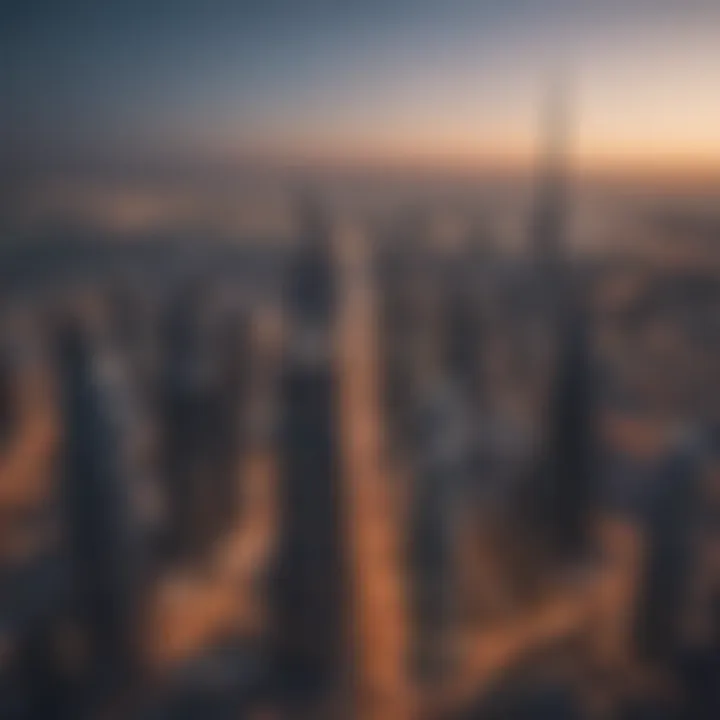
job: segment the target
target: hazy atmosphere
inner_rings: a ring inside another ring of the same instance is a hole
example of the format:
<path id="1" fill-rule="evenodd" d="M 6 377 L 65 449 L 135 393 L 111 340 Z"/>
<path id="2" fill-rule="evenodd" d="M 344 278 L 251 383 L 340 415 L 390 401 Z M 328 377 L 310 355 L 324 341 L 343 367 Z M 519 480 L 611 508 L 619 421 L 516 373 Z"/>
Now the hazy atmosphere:
<path id="1" fill-rule="evenodd" d="M 0 719 L 17 720 L 715 720 L 720 717 L 720 6 L 717 0 L 331 0 L 8 1 L 0 12 Z"/>

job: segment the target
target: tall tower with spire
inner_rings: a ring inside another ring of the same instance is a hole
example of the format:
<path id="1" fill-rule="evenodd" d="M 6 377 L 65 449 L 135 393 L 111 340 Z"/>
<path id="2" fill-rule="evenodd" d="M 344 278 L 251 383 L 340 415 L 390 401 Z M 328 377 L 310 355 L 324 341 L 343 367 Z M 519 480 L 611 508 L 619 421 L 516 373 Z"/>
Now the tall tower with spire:
<path id="1" fill-rule="evenodd" d="M 564 92 L 559 86 L 550 92 L 546 106 L 543 133 L 543 147 L 538 164 L 531 232 L 531 250 L 537 262 L 544 271 L 554 275 L 566 249 L 567 177 L 566 158 L 567 154 L 568 126 L 567 100 Z"/>
<path id="2" fill-rule="evenodd" d="M 591 339 L 590 316 L 580 290 L 573 281 L 572 270 L 567 255 L 567 99 L 562 89 L 556 86 L 550 94 L 546 111 L 545 146 L 539 167 L 532 231 L 532 249 L 536 265 L 539 297 L 544 326 L 552 343 L 544 406 L 544 431 L 536 487 L 531 494 L 536 499 L 534 511 L 540 536 L 553 558 L 568 561 L 588 546 L 595 482 L 595 450 L 596 378 Z"/>

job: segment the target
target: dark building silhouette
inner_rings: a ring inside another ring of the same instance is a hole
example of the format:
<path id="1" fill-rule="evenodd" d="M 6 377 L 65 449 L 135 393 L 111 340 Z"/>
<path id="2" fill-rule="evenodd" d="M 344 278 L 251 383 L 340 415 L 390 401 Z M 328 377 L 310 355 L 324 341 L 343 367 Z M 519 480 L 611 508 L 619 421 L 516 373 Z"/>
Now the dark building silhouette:
<path id="1" fill-rule="evenodd" d="M 551 679 L 516 678 L 510 677 L 503 682 L 473 708 L 458 716 L 463 720 L 583 720 L 586 716 L 576 689 L 569 683 L 564 683 Z"/>
<path id="2" fill-rule="evenodd" d="M 31 720 L 45 720 L 50 717 L 59 720 L 72 720 L 77 709 L 72 693 L 72 688 L 66 673 L 62 667 L 54 634 L 56 627 L 53 623 L 39 623 L 27 630 L 20 640 L 17 659 L 18 673 L 17 680 L 24 700 L 18 708 L 19 712 L 15 717 Z"/>
<path id="3" fill-rule="evenodd" d="M 0 659 L 0 717 L 21 720 L 70 719 L 76 717 L 74 697 L 72 691 L 72 679 L 62 661 L 57 641 L 60 625 L 67 617 L 67 564 L 57 551 L 41 553 L 19 564 L 0 567 L 0 625 L 5 651 Z"/>
<path id="4" fill-rule="evenodd" d="M 114 341 L 120 351 L 133 379 L 133 383 L 143 394 L 151 395 L 154 389 L 154 378 L 152 359 L 158 333 L 156 309 L 147 288 L 140 288 L 137 278 L 126 278 L 124 282 L 111 287 L 108 294 L 108 302 L 109 318 Z"/>
<path id="5" fill-rule="evenodd" d="M 720 644 L 718 638 L 714 638 L 715 642 L 711 642 L 706 646 L 684 653 L 679 664 L 679 675 L 682 687 L 682 701 L 685 717 L 691 717 L 695 720 L 713 720 L 720 715 L 720 684 L 718 680 L 720 676 Z"/>
<path id="6" fill-rule="evenodd" d="M 38 356 L 36 318 L 21 315 L 9 319 L 0 332 L 0 449 L 13 443 L 17 433 L 22 432 L 20 425 L 23 415 L 23 384 L 29 371 L 34 372 Z"/>
<path id="7" fill-rule="evenodd" d="M 480 311 L 471 283 L 473 278 L 462 265 L 470 260 L 463 255 L 459 260 L 458 265 L 452 268 L 445 295 L 445 307 L 443 324 L 445 364 L 448 375 L 462 392 L 474 410 L 479 410 L 483 394 L 482 351 L 482 332 Z"/>
<path id="8" fill-rule="evenodd" d="M 128 466 L 123 447 L 124 439 L 123 418 L 119 412 L 118 394 L 128 391 L 119 384 L 116 361 L 112 356 L 93 347 L 88 336 L 77 323 L 69 323 L 61 330 L 58 351 L 62 425 L 64 434 L 61 457 L 61 500 L 64 513 L 64 533 L 72 580 L 72 607 L 82 632 L 87 653 L 87 677 L 92 694 L 99 698 L 121 687 L 135 676 L 139 669 L 138 642 L 141 591 L 137 539 L 134 525 Z"/>
<path id="9" fill-rule="evenodd" d="M 249 364 L 249 327 L 245 317 L 233 312 L 222 315 L 216 327 L 216 341 L 212 346 L 217 355 L 214 371 L 213 386 L 209 420 L 209 460 L 211 469 L 208 481 L 214 485 L 214 515 L 219 530 L 229 530 L 234 526 L 239 516 L 241 498 L 240 465 L 245 439 L 243 418 L 247 400 Z"/>
<path id="10" fill-rule="evenodd" d="M 132 717 L 144 720 L 228 720 L 262 715 L 258 710 L 267 701 L 269 665 L 263 649 L 247 639 L 229 637 L 204 649 L 174 671 L 163 685 L 162 689 Z"/>
<path id="11" fill-rule="evenodd" d="M 7 351 L 5 347 L 0 346 L 0 448 L 6 445 L 9 441 L 14 429 L 16 409 L 16 401 L 14 389 L 14 384 L 13 373 Z"/>
<path id="12" fill-rule="evenodd" d="M 697 513 L 699 472 L 698 451 L 694 443 L 686 442 L 674 450 L 671 456 L 660 466 L 649 509 L 647 521 L 648 550 L 637 613 L 636 635 L 640 656 L 651 662 L 665 664 L 675 661 L 680 648 L 680 633 L 688 591 L 691 568 L 693 526 Z"/>
<path id="13" fill-rule="evenodd" d="M 412 453 L 412 425 L 418 391 L 418 353 L 428 334 L 435 326 L 429 317 L 426 305 L 427 297 L 438 290 L 437 267 L 427 245 L 425 234 L 425 213 L 413 210 L 410 217 L 387 238 L 386 245 L 379 250 L 376 260 L 379 316 L 378 321 L 383 410 L 386 416 L 385 428 L 389 436 L 388 446 L 393 458 L 406 462 L 408 454 Z"/>
<path id="14" fill-rule="evenodd" d="M 214 369 L 212 365 L 211 349 L 207 346 L 203 331 L 205 291 L 200 284 L 190 284 L 180 290 L 169 307 L 164 330 L 164 355 L 161 391 L 161 414 L 163 471 L 166 491 L 168 552 L 171 556 L 198 559 L 206 554 L 218 530 L 217 517 L 217 494 L 213 482 L 212 464 L 217 422 L 213 422 L 213 412 L 217 404 Z"/>
<path id="15" fill-rule="evenodd" d="M 597 381 L 589 337 L 590 330 L 587 317 L 578 304 L 574 304 L 565 310 L 561 321 L 556 363 L 546 410 L 546 432 L 544 436 L 533 512 L 538 526 L 540 537 L 554 557 L 567 560 L 588 550 L 597 489 L 596 406 L 596 391 Z"/>
<path id="16" fill-rule="evenodd" d="M 340 515 L 340 485 L 336 386 L 331 345 L 335 301 L 329 233 L 317 211 L 306 206 L 300 246 L 292 259 L 287 280 L 286 311 L 289 316 L 288 345 L 280 380 L 279 473 L 282 538 L 278 562 L 277 608 L 278 659 L 284 687 L 294 702 L 312 705 L 336 682 L 342 667 L 344 597 L 342 523 Z"/>
<path id="17" fill-rule="evenodd" d="M 114 333 L 120 345 L 127 350 L 134 350 L 140 344 L 141 312 L 141 300 L 134 288 L 130 287 L 128 283 L 117 284 L 109 290 L 108 304 Z"/>
<path id="18" fill-rule="evenodd" d="M 397 247 L 393 245 L 379 253 L 378 259 L 379 291 L 379 339 L 381 359 L 383 411 L 386 417 L 386 428 L 389 434 L 389 448 L 396 453 L 401 447 L 405 449 L 413 396 L 413 375 L 412 360 L 413 338 L 417 323 L 408 264 L 408 249 L 403 246 Z"/>
<path id="19" fill-rule="evenodd" d="M 557 559 L 569 560 L 588 549 L 592 516 L 596 499 L 596 390 L 598 381 L 591 342 L 590 317 L 568 262 L 565 233 L 567 196 L 565 160 L 567 123 L 564 97 L 555 91 L 548 105 L 546 145 L 540 167 L 531 239 L 538 275 L 538 304 L 541 321 L 554 344 L 552 368 L 546 397 L 544 423 L 540 437 L 542 443 L 535 487 L 530 493 L 534 523 L 544 547 Z"/>
<path id="20" fill-rule="evenodd" d="M 329 232 L 316 210 L 306 206 L 300 247 L 291 262 L 287 283 L 286 309 L 289 316 L 288 345 L 280 380 L 280 492 L 282 536 L 278 570 L 277 625 L 280 664 L 286 688 L 311 704 L 336 680 L 341 667 L 344 601 L 342 524 L 340 514 L 340 487 L 337 403 L 332 348 L 332 327 L 335 305 Z"/>
<path id="21" fill-rule="evenodd" d="M 551 281 L 557 272 L 565 252 L 565 240 L 567 201 L 566 158 L 567 130 L 566 101 L 562 93 L 556 91 L 550 95 L 547 110 L 545 132 L 545 145 L 538 169 L 538 179 L 536 185 L 531 231 L 531 250 L 543 274 Z"/>
<path id="22" fill-rule="evenodd" d="M 458 610 L 458 580 L 456 531 L 460 523 L 465 492 L 468 486 L 471 467 L 468 415 L 460 396 L 454 391 L 451 383 L 436 378 L 429 380 L 424 397 L 420 398 L 415 420 L 415 439 L 410 524 L 409 568 L 412 585 L 411 592 L 414 610 L 415 647 L 414 662 L 419 676 L 427 680 L 437 679 L 451 668 L 448 637 Z"/>

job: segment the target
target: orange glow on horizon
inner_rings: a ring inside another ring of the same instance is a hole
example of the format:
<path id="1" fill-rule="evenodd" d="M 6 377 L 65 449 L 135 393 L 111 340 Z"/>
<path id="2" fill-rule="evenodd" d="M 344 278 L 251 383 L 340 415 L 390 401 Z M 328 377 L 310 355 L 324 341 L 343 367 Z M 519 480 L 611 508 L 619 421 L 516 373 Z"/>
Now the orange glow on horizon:
<path id="1" fill-rule="evenodd" d="M 469 174 L 515 174 L 524 175 L 535 171 L 542 149 L 538 142 L 523 141 L 514 145 L 478 147 L 477 143 L 463 147 L 459 144 L 442 146 L 400 144 L 396 146 L 350 143 L 346 147 L 327 145 L 323 149 L 309 143 L 275 148 L 230 151 L 223 153 L 223 157 L 240 160 L 250 157 L 267 164 L 283 167 L 372 170 L 372 169 Z M 591 176 L 666 178 L 670 180 L 720 180 L 720 152 L 704 152 L 698 148 L 649 148 L 602 145 L 573 147 L 571 142 L 567 156 L 567 166 L 572 173 Z"/>

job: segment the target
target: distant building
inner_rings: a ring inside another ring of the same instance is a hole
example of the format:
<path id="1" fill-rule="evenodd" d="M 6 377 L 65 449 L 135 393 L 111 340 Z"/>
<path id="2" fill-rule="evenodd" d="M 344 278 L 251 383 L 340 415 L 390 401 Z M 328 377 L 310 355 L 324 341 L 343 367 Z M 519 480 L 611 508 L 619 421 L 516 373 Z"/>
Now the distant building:
<path id="1" fill-rule="evenodd" d="M 395 457 L 405 443 L 413 391 L 411 365 L 412 338 L 414 327 L 417 322 L 409 289 L 407 248 L 395 246 L 393 237 L 393 245 L 378 251 L 377 263 L 379 298 L 379 347 L 381 358 L 381 392 L 387 431 L 389 435 L 389 447 Z"/>
<path id="2" fill-rule="evenodd" d="M 387 417 L 388 446 L 394 459 L 408 460 L 405 456 L 412 453 L 412 426 L 418 392 L 419 372 L 418 359 L 424 352 L 423 347 L 429 341 L 443 344 L 444 338 L 439 332 L 440 286 L 438 268 L 427 248 L 420 228 L 412 224 L 412 235 L 404 234 L 390 239 L 390 246 L 382 249 L 378 256 L 379 324 L 379 344 L 381 356 L 381 394 L 384 401 L 383 409 Z"/>
<path id="3" fill-rule="evenodd" d="M 484 380 L 483 369 L 482 325 L 477 297 L 471 284 L 472 280 L 463 267 L 452 267 L 453 271 L 447 281 L 443 325 L 445 362 L 448 375 L 461 390 L 474 411 L 478 411 L 482 402 Z M 461 265 L 469 260 L 462 256 L 457 261 Z"/>
<path id="4" fill-rule="evenodd" d="M 536 194 L 531 229 L 531 250 L 543 274 L 550 279 L 555 275 L 566 251 L 565 234 L 566 229 L 567 199 L 565 158 L 567 139 L 567 123 L 565 99 L 560 93 L 556 92 L 550 96 L 547 108 L 545 145 L 538 170 L 539 174 L 535 190 Z"/>

